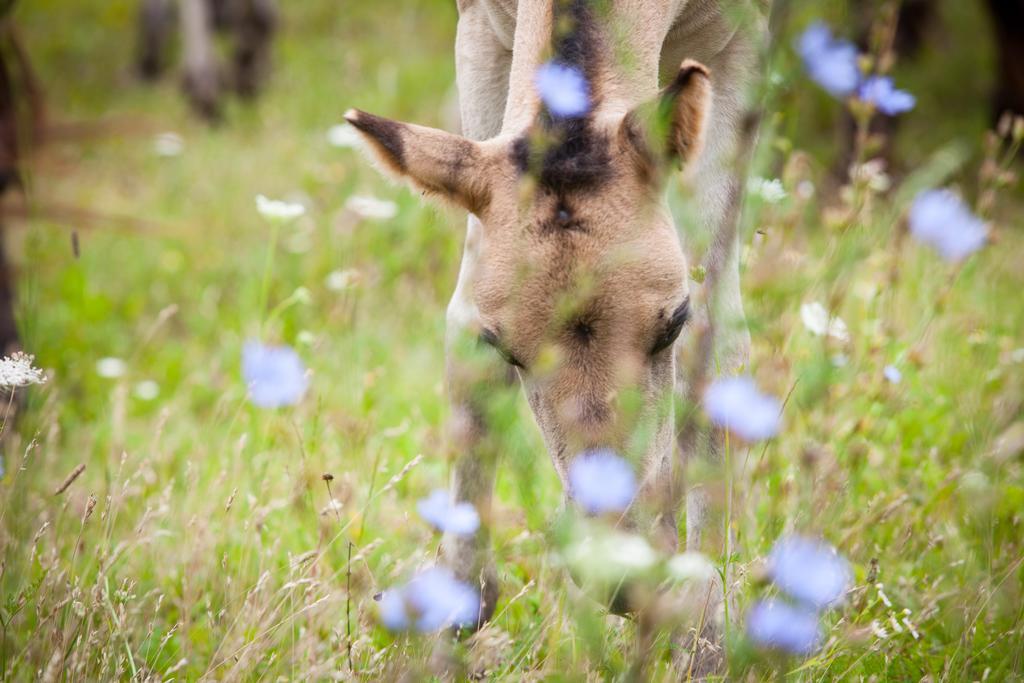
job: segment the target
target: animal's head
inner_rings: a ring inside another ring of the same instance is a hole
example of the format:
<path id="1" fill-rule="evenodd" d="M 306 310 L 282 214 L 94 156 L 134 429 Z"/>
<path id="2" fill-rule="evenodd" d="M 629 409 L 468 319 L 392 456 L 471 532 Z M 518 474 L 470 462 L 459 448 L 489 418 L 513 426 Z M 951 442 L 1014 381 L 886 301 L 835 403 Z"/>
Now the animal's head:
<path id="1" fill-rule="evenodd" d="M 559 119 L 542 107 L 527 129 L 479 142 L 434 129 L 393 121 L 353 110 L 345 118 L 363 134 L 381 167 L 420 190 L 466 208 L 472 215 L 465 276 L 468 302 L 455 316 L 521 374 L 533 410 L 563 476 L 566 459 L 584 449 L 604 446 L 647 455 L 671 449 L 671 391 L 674 381 L 673 346 L 689 316 L 688 269 L 665 197 L 665 182 L 673 171 L 693 160 L 699 152 L 710 95 L 709 72 L 696 62 L 684 62 L 673 82 L 653 100 L 628 110 L 593 109 L 587 116 Z"/>

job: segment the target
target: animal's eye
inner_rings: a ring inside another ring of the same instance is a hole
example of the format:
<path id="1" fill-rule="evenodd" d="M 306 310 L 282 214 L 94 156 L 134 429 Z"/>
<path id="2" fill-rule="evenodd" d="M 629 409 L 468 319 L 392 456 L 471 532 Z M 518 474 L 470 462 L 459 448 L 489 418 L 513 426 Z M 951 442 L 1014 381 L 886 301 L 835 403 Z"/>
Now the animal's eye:
<path id="1" fill-rule="evenodd" d="M 687 298 L 672 314 L 661 331 L 656 339 L 651 351 L 652 356 L 670 347 L 676 340 L 690 316 L 689 299 Z"/>
<path id="2" fill-rule="evenodd" d="M 496 333 L 488 329 L 484 329 L 480 334 L 479 338 L 480 342 L 492 347 L 501 357 L 508 364 L 518 368 L 524 368 L 523 364 L 501 344 L 499 337 Z"/>

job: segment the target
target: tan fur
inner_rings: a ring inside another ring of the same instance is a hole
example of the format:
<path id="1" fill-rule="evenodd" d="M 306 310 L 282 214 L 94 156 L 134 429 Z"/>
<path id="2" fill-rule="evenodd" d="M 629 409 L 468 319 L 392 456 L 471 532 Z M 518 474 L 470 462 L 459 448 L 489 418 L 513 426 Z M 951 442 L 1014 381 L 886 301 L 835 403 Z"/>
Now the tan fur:
<path id="1" fill-rule="evenodd" d="M 702 151 L 706 134 L 706 120 L 711 101 L 711 75 L 706 67 L 688 58 L 681 64 L 676 82 L 681 82 L 679 93 L 674 93 L 675 106 L 673 110 L 671 142 L 676 152 L 684 163 L 697 159 Z"/>
<path id="2" fill-rule="evenodd" d="M 452 202 L 465 209 L 480 214 L 489 202 L 491 193 L 490 166 L 497 165 L 495 144 L 480 144 L 450 133 L 427 127 L 389 121 L 351 108 L 345 114 L 345 119 L 364 135 L 376 160 L 383 171 L 394 178 L 406 180 L 418 190 Z"/>
<path id="3" fill-rule="evenodd" d="M 567 486 L 569 464 L 584 449 L 607 446 L 633 455 L 643 480 L 642 497 L 626 522 L 646 532 L 667 551 L 676 548 L 674 501 L 669 492 L 675 438 L 669 397 L 677 381 L 673 348 L 652 355 L 652 346 L 669 317 L 691 294 L 688 262 L 663 194 L 669 169 L 680 161 L 694 169 L 709 231 L 736 218 L 722 208 L 739 199 L 727 166 L 736 147 L 736 126 L 756 32 L 741 34 L 717 0 L 611 0 L 600 15 L 592 87 L 600 102 L 586 124 L 595 163 L 572 189 L 547 188 L 532 165 L 525 177 L 516 164 L 515 141 L 523 136 L 538 161 L 545 158 L 537 140 L 557 146 L 564 131 L 537 124 L 540 105 L 532 83 L 536 67 L 550 55 L 553 0 L 460 0 L 457 71 L 466 138 L 402 123 L 393 128 L 360 125 L 361 112 L 348 118 L 369 139 L 372 152 L 387 168 L 421 189 L 439 192 L 471 210 L 459 282 L 448 309 L 449 384 L 460 457 L 455 467 L 454 496 L 477 504 L 486 519 L 496 460 L 487 443 L 486 407 L 476 402 L 502 380 L 502 356 L 521 365 L 518 372 L 556 470 Z M 445 539 L 446 557 L 459 576 L 484 588 L 483 619 L 493 611 L 497 587 L 484 531 L 475 540 Z M 469 369 L 457 352 L 463 338 L 484 333 L 497 348 L 492 367 Z M 729 262 L 718 307 L 742 317 L 733 240 L 725 253 L 710 256 Z M 743 362 L 742 339 L 720 364 L 727 372 Z M 665 90 L 658 94 L 659 69 L 676 60 Z M 652 115 L 669 103 L 669 121 L 659 129 Z M 710 66 L 677 55 L 683 44 Z M 402 154 L 395 152 L 394 134 L 401 140 Z"/>

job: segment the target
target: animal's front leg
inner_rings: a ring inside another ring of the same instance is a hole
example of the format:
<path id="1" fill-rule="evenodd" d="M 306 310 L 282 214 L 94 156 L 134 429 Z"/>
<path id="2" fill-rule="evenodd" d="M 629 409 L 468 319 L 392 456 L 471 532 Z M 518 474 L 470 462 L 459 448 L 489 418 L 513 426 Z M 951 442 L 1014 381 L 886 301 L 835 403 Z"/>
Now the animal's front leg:
<path id="1" fill-rule="evenodd" d="M 167 52 L 174 27 L 174 8 L 172 0 L 142 0 L 139 9 L 138 25 L 137 66 L 140 75 L 147 80 L 155 80 L 164 69 Z"/>
<path id="2" fill-rule="evenodd" d="M 233 56 L 234 78 L 234 86 L 242 97 L 251 97 L 256 95 L 269 70 L 269 66 L 272 41 L 278 22 L 278 10 L 275 0 L 246 0 L 240 3 L 239 14 L 235 19 L 233 29 L 236 35 L 236 44 Z"/>
<path id="3" fill-rule="evenodd" d="M 499 449 L 499 436 L 493 432 L 494 418 L 508 401 L 510 368 L 490 349 L 480 344 L 477 333 L 471 328 L 449 322 L 447 370 L 448 387 L 451 409 L 449 430 L 454 456 L 452 494 L 457 502 L 472 502 L 480 516 L 481 524 L 473 535 L 446 534 L 441 546 L 445 564 L 451 568 L 458 578 L 479 591 L 481 599 L 478 627 L 493 615 L 499 591 L 495 564 L 490 546 L 489 522 Z"/>
<path id="4" fill-rule="evenodd" d="M 694 334 L 680 347 L 679 380 L 691 417 L 699 409 L 705 387 L 717 377 L 735 375 L 748 364 L 750 338 L 744 315 L 739 278 L 740 237 L 738 230 L 743 185 L 750 151 L 755 142 L 757 113 L 753 108 L 751 74 L 755 74 L 765 32 L 764 20 L 756 18 L 748 25 L 741 25 L 715 56 L 707 61 L 713 77 L 713 117 L 708 135 L 709 145 L 694 175 L 708 245 L 705 253 L 690 254 L 692 263 L 703 265 L 706 276 L 700 292 L 695 294 Z M 686 549 L 703 552 L 713 560 L 721 558 L 723 572 L 710 577 L 704 589 L 706 606 L 680 644 L 680 660 L 687 674 L 699 678 L 721 671 L 724 664 L 723 634 L 726 619 L 734 622 L 736 615 L 730 558 L 733 551 L 730 506 L 739 502 L 730 499 L 731 465 L 742 456 L 721 430 L 701 427 L 703 419 L 690 417 L 681 424 L 679 442 L 686 481 Z M 703 470 L 703 477 L 691 476 Z"/>
<path id="5" fill-rule="evenodd" d="M 183 88 L 193 107 L 200 115 L 209 120 L 214 121 L 220 118 L 220 103 L 221 77 L 214 50 L 210 9 L 206 0 L 182 0 L 180 5 L 183 42 L 183 57 L 184 63 Z"/>

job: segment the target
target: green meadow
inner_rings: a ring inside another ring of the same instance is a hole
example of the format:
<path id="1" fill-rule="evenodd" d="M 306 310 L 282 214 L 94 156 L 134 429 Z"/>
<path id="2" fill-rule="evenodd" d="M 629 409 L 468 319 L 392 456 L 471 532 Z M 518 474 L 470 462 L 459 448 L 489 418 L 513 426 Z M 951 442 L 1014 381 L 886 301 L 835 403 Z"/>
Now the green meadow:
<path id="1" fill-rule="evenodd" d="M 331 144 L 327 133 L 349 107 L 457 131 L 453 46 L 457 12 L 452 1 L 281 2 L 282 21 L 268 88 L 253 105 L 230 101 L 222 124 L 211 128 L 191 115 L 172 72 L 155 86 L 133 76 L 134 1 L 36 0 L 18 3 L 13 16 L 46 95 L 48 131 L 25 161 L 25 195 L 5 198 L 4 237 L 18 288 L 16 310 L 24 347 L 49 378 L 30 390 L 4 438 L 0 504 L 0 668 L 10 680 L 422 680 L 434 675 L 439 650 L 458 664 L 456 676 L 487 680 L 636 680 L 636 622 L 604 612 L 575 588 L 551 534 L 564 496 L 523 396 L 501 397 L 502 465 L 490 525 L 502 594 L 494 621 L 474 636 L 392 634 L 379 624 L 375 596 L 434 560 L 440 537 L 416 513 L 416 502 L 448 483 L 455 447 L 445 429 L 444 311 L 458 272 L 466 216 L 383 179 L 355 149 Z M 862 166 L 852 185 L 838 186 L 843 106 L 808 80 L 791 46 L 800 30 L 819 16 L 850 38 L 845 4 L 794 3 L 774 61 L 753 175 L 781 181 L 784 197 L 749 194 L 743 210 L 743 288 L 753 342 L 750 370 L 761 388 L 786 403 L 779 436 L 746 450 L 737 448 L 709 485 L 727 501 L 734 542 L 711 563 L 730 568 L 736 610 L 725 637 L 729 680 L 1004 681 L 1024 678 L 1024 190 L 1010 144 L 994 140 L 987 105 L 994 61 L 983 4 L 942 1 L 942 21 L 918 57 L 898 64 L 893 75 L 919 102 L 895 127 L 891 167 Z M 844 604 L 826 614 L 823 646 L 808 659 L 762 654 L 744 637 L 742 611 L 766 594 L 762 566 L 776 539 L 789 532 L 822 535 L 850 562 L 854 582 Z M 990 225 L 990 243 L 957 266 L 907 235 L 906 212 L 919 189 L 952 186 Z M 241 350 L 248 339 L 293 346 L 309 371 L 309 390 L 296 406 L 264 410 L 248 401 Z M 305 215 L 276 226 L 256 210 L 256 194 L 302 203 Z M 800 308 L 815 302 L 842 318 L 847 335 L 818 335 L 808 328 Z M 645 680 L 679 680 L 665 639 L 644 668 Z M 682 177 L 673 180 L 669 198 L 682 225 L 691 206 Z M 391 218 L 360 215 L 360 196 L 395 203 Z M 55 491 L 80 463 L 86 469 L 58 495 Z"/>

